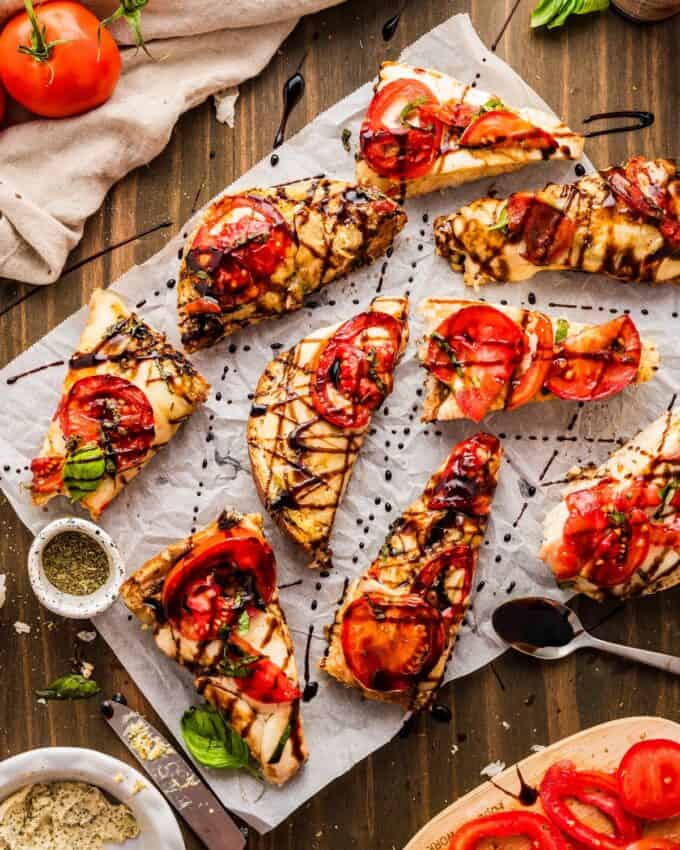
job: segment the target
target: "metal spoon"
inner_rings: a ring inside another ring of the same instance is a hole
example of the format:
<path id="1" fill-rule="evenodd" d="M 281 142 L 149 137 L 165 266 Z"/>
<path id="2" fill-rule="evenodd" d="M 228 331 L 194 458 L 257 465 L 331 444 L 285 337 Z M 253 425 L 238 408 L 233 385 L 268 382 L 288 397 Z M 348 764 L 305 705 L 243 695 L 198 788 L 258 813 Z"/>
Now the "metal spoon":
<path id="1" fill-rule="evenodd" d="M 580 649 L 595 649 L 654 667 L 676 675 L 680 675 L 680 658 L 662 653 L 636 648 L 601 640 L 588 634 L 574 611 L 557 601 L 541 597 L 526 597 L 512 600 L 496 608 L 492 617 L 492 624 L 499 637 L 514 649 L 525 654 L 545 660 L 556 660 L 561 659 Z"/>

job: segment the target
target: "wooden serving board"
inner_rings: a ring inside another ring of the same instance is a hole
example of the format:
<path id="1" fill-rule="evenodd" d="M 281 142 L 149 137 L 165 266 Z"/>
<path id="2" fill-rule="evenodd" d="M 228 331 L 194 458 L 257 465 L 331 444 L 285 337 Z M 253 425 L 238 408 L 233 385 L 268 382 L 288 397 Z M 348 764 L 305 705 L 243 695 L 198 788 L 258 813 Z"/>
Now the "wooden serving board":
<path id="1" fill-rule="evenodd" d="M 508 768 L 493 778 L 495 784 L 515 794 L 521 789 L 516 767 L 530 786 L 537 786 L 546 771 L 554 762 L 565 759 L 573 761 L 578 769 L 594 769 L 610 771 L 616 769 L 622 757 L 631 745 L 645 738 L 668 738 L 680 743 L 680 724 L 664 718 L 648 716 L 625 718 L 601 724 L 564 739 Z M 403 850 L 447 850 L 452 834 L 465 823 L 473 819 L 495 811 L 518 809 L 541 811 L 540 802 L 530 807 L 524 807 L 487 781 L 439 813 L 413 837 Z M 670 821 L 660 822 L 650 827 L 646 834 L 664 835 L 680 841 L 680 817 Z M 529 841 L 519 838 L 504 841 L 503 850 L 519 850 L 530 846 Z M 495 846 L 491 841 L 479 843 L 479 850 Z"/>

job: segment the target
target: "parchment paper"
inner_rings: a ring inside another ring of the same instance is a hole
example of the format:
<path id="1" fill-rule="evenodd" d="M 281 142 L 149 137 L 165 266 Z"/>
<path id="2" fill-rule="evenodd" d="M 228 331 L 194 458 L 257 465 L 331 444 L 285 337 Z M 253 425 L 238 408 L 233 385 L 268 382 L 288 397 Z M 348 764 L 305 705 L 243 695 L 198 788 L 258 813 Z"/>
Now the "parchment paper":
<path id="1" fill-rule="evenodd" d="M 431 225 L 436 215 L 455 208 L 492 188 L 488 180 L 454 191 L 407 202 L 409 223 L 389 260 L 381 291 L 388 293 L 410 292 L 412 299 L 412 342 L 398 370 L 394 393 L 374 420 L 375 432 L 366 441 L 338 516 L 332 541 L 336 568 L 327 580 L 306 569 L 306 557 L 283 537 L 268 519 L 266 527 L 278 558 L 281 584 L 302 579 L 302 585 L 282 590 L 282 600 L 296 643 L 298 665 L 302 673 L 308 627 L 315 626 L 311 647 L 312 678 L 320 683 L 318 696 L 302 708 L 311 757 L 301 774 L 281 790 L 267 788 L 260 798 L 247 779 L 208 771 L 204 773 L 223 803 L 262 832 L 274 827 L 322 787 L 389 740 L 401 726 L 397 708 L 367 702 L 315 671 L 325 645 L 321 630 L 331 622 L 344 579 L 365 568 L 380 549 L 389 524 L 418 493 L 455 442 L 477 430 L 471 422 L 422 427 L 417 391 L 424 376 L 415 359 L 415 341 L 423 332 L 415 307 L 428 294 L 474 295 L 434 252 Z M 486 543 L 481 552 L 478 591 L 448 671 L 448 680 L 474 671 L 502 652 L 488 622 L 492 608 L 513 594 L 559 594 L 546 568 L 537 559 L 542 517 L 558 498 L 559 486 L 553 485 L 574 462 L 603 461 L 617 440 L 629 437 L 666 409 L 679 382 L 673 375 L 679 289 L 626 285 L 595 276 L 542 274 L 532 283 L 488 286 L 480 294 L 488 300 L 522 304 L 535 303 L 536 308 L 577 321 L 603 321 L 627 308 L 643 334 L 656 339 L 665 362 L 652 383 L 627 390 L 608 402 L 583 407 L 559 401 L 491 416 L 483 426 L 501 437 L 506 453 Z M 252 511 L 262 510 L 250 480 L 244 432 L 251 394 L 275 344 L 292 345 L 306 333 L 364 310 L 379 287 L 382 262 L 315 295 L 312 306 L 284 319 L 251 328 L 192 359 L 214 385 L 210 401 L 107 511 L 102 524 L 115 537 L 131 571 L 168 543 L 211 521 L 225 504 Z M 70 355 L 86 318 L 82 309 L 0 372 L 5 402 L 0 408 L 0 484 L 25 524 L 35 532 L 50 519 L 69 512 L 65 500 L 54 501 L 46 512 L 33 508 L 21 482 L 28 482 L 28 463 L 37 451 L 58 400 L 63 369 L 51 369 L 6 387 L 7 376 Z M 372 91 L 368 84 L 319 117 L 281 149 L 277 168 L 264 160 L 234 185 L 238 187 L 275 183 L 319 173 L 352 178 L 358 128 Z M 405 60 L 437 68 L 471 83 L 479 73 L 478 84 L 518 106 L 546 107 L 533 91 L 479 41 L 467 17 L 458 14 L 405 50 Z M 180 714 L 195 700 L 190 676 L 162 655 L 121 604 L 99 618 L 96 625 L 178 739 Z M 177 342 L 175 292 L 165 284 L 177 274 L 177 253 L 189 224 L 160 253 L 113 284 L 133 304 L 147 300 L 138 312 Z M 574 163 L 545 163 L 493 182 L 501 196 L 520 188 L 538 188 L 549 179 L 573 180 Z M 341 131 L 350 128 L 352 152 L 343 150 Z M 616 108 L 604 100 L 592 107 Z"/>

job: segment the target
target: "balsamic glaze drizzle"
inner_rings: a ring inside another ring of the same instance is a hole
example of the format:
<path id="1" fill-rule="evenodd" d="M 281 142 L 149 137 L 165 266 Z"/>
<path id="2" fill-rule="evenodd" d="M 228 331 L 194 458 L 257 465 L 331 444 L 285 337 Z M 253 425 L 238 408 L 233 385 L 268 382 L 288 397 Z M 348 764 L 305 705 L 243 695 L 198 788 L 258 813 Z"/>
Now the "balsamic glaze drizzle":
<path id="1" fill-rule="evenodd" d="M 600 130 L 593 130 L 585 133 L 585 138 L 591 138 L 599 136 L 640 130 L 650 126 L 654 123 L 655 119 L 654 114 L 648 111 L 628 110 L 609 111 L 608 112 L 596 113 L 584 118 L 582 123 L 589 124 L 595 121 L 612 119 L 613 118 L 635 118 L 638 123 L 617 126 Z"/>
<path id="2" fill-rule="evenodd" d="M 302 58 L 294 73 L 285 82 L 283 88 L 283 110 L 281 120 L 272 147 L 277 148 L 283 144 L 286 127 L 290 115 L 295 107 L 303 97 L 305 90 L 305 81 L 300 71 L 307 55 L 306 53 Z M 277 163 L 272 162 L 273 165 Z"/>
<path id="3" fill-rule="evenodd" d="M 310 658 L 311 642 L 314 632 L 314 626 L 310 624 L 308 632 L 305 654 L 304 671 L 304 688 L 302 698 L 303 702 L 309 702 L 316 696 L 319 687 L 319 683 L 315 681 L 310 681 Z"/>
<path id="4" fill-rule="evenodd" d="M 511 21 L 511 20 L 520 4 L 521 0 L 516 0 L 508 16 L 504 22 L 500 31 L 490 46 L 490 51 L 495 52 Z"/>
<path id="5" fill-rule="evenodd" d="M 65 361 L 59 360 L 33 368 L 6 379 L 6 385 L 12 385 L 22 378 L 29 376 L 49 368 L 64 365 Z"/>
<path id="6" fill-rule="evenodd" d="M 401 17 L 407 6 L 407 2 L 405 2 L 399 11 L 386 20 L 382 28 L 382 35 L 383 41 L 388 42 L 394 37 L 400 22 Z"/>

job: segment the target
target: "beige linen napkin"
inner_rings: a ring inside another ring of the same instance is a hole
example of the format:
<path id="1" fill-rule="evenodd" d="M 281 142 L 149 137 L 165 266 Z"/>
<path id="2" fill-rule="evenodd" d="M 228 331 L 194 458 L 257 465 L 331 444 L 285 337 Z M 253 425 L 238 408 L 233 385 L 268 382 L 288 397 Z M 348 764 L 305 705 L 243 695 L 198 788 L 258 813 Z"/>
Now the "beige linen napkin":
<path id="1" fill-rule="evenodd" d="M 0 130 L 0 276 L 35 284 L 48 284 L 59 278 L 69 253 L 81 239 L 86 218 L 98 209 L 110 187 L 129 171 L 152 160 L 165 147 L 179 115 L 200 102 L 259 73 L 295 25 L 299 16 L 339 2 L 334 0 L 153 0 L 143 11 L 142 28 L 146 38 L 154 40 L 153 53 L 163 61 L 152 61 L 132 47 L 123 51 L 123 73 L 113 96 L 106 104 L 82 116 L 61 120 L 36 119 Z M 22 0 L 0 0 L 0 22 L 23 5 Z M 101 17 L 115 7 L 113 0 L 85 0 Z M 124 22 L 117 23 L 115 34 L 123 44 L 131 39 Z M 219 119 L 229 116 L 232 99 L 217 105 Z"/>

